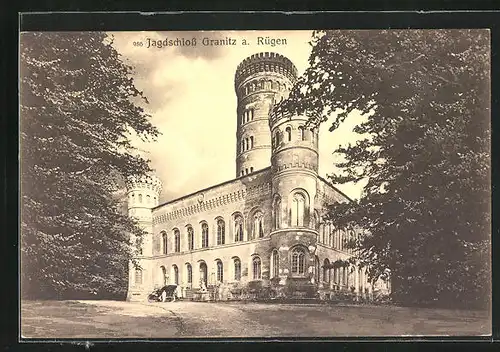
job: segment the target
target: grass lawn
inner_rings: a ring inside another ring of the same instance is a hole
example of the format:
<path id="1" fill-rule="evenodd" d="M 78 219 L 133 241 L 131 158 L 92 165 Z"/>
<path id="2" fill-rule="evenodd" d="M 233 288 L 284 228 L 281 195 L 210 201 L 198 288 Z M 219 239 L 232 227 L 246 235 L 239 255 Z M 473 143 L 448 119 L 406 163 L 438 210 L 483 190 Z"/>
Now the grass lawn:
<path id="1" fill-rule="evenodd" d="M 158 303 L 111 301 L 23 301 L 21 305 L 21 335 L 25 338 L 168 338 L 202 337 L 314 337 L 397 336 L 409 335 L 414 336 L 486 336 L 491 334 L 491 321 L 488 312 L 421 308 L 411 308 L 387 306 L 344 306 L 309 304 L 272 304 L 235 302 L 219 303 L 186 302 Z"/>

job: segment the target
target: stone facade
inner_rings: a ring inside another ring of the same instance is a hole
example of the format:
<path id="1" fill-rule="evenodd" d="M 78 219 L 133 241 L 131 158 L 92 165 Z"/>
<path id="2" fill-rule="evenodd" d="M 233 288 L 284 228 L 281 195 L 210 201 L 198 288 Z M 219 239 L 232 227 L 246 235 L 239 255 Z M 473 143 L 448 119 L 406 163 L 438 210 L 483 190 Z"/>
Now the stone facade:
<path id="1" fill-rule="evenodd" d="M 235 77 L 235 89 L 238 102 L 237 115 L 238 122 L 237 135 L 236 179 L 211 187 L 160 205 L 157 200 L 162 187 L 157 179 L 130 182 L 128 190 L 129 214 L 138 218 L 148 234 L 140 246 L 137 257 L 142 269 L 130 269 L 128 300 L 143 300 L 154 288 L 173 283 L 179 284 L 179 295 L 186 297 L 200 288 L 200 282 L 218 292 L 220 298 L 230 298 L 236 287 L 272 287 L 276 293 L 285 287 L 313 287 L 315 292 L 326 293 L 343 290 L 361 296 L 370 296 L 375 288 L 368 280 L 365 269 L 346 262 L 354 253 L 344 245 L 350 236 L 359 236 L 355 230 L 340 230 L 322 220 L 328 203 L 350 201 L 347 197 L 318 175 L 318 130 L 306 128 L 307 117 L 301 116 L 277 116 L 270 113 L 273 104 L 286 96 L 296 79 L 297 69 L 287 58 L 275 53 L 260 53 L 247 58 L 238 66 Z M 344 263 L 341 267 L 332 263 Z"/>

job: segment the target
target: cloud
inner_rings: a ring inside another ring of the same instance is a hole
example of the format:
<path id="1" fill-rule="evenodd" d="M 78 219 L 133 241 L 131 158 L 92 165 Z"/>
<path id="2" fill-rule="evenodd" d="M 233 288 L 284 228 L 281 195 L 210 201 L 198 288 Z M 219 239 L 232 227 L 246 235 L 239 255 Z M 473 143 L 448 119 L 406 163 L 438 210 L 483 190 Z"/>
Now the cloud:
<path id="1" fill-rule="evenodd" d="M 236 138 L 236 96 L 234 90 L 234 74 L 239 63 L 252 54 L 264 51 L 275 51 L 287 57 L 297 66 L 300 75 L 307 67 L 310 48 L 311 31 L 233 31 L 213 32 L 114 32 L 115 47 L 125 61 L 135 67 L 134 77 L 137 88 L 143 91 L 150 102 L 146 107 L 151 112 L 151 121 L 162 134 L 155 143 L 136 142 L 138 146 L 146 151 L 153 167 L 163 183 L 162 202 L 235 178 Z M 244 38 L 250 45 L 211 46 L 147 48 L 133 44 L 151 38 L 156 40 L 175 37 L 221 39 L 226 37 L 234 39 L 240 44 Z M 325 176 L 333 172 L 332 152 L 342 141 L 352 139 L 353 133 L 348 128 L 330 133 L 325 123 L 320 133 L 320 175 Z M 260 37 L 286 38 L 287 44 L 282 46 L 258 45 L 256 40 Z M 355 198 L 360 186 L 345 185 L 338 188 Z"/>

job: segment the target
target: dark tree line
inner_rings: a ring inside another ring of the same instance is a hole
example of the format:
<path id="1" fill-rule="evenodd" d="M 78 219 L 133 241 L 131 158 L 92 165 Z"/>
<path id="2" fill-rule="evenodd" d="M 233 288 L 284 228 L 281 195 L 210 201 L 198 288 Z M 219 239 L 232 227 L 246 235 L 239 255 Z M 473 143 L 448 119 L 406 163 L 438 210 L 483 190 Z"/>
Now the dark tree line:
<path id="1" fill-rule="evenodd" d="M 133 250 L 129 238 L 130 234 L 142 236 L 142 230 L 124 213 L 120 193 L 125 178 L 131 175 L 142 175 L 150 170 L 147 161 L 136 155 L 130 141 L 130 131 L 145 139 L 155 137 L 159 132 L 149 123 L 149 117 L 133 99 L 146 99 L 137 89 L 131 76 L 132 68 L 124 62 L 112 45 L 112 38 L 106 34 L 97 32 L 75 33 L 47 33 L 22 33 L 20 43 L 20 182 L 21 204 L 21 292 L 24 297 L 35 298 L 100 297 L 123 296 L 127 286 L 128 264 Z"/>
<path id="2" fill-rule="evenodd" d="M 368 31 L 317 31 L 313 36 L 309 67 L 293 89 L 288 100 L 277 106 L 277 110 L 309 114 L 311 124 L 331 123 L 330 130 L 334 131 L 353 110 L 369 116 L 366 121 L 356 126 L 354 130 L 363 139 L 335 151 L 341 159 L 335 166 L 338 171 L 329 177 L 335 184 L 367 179 L 368 183 L 360 200 L 348 204 L 332 205 L 328 216 L 339 226 L 356 225 L 366 230 L 363 240 L 353 245 L 361 249 L 360 259 L 372 264 L 371 277 L 377 277 L 387 268 L 391 269 L 394 301 L 406 304 L 431 304 L 460 307 L 489 307 L 491 291 L 490 254 L 490 53 L 489 32 L 482 30 L 372 30 Z"/>

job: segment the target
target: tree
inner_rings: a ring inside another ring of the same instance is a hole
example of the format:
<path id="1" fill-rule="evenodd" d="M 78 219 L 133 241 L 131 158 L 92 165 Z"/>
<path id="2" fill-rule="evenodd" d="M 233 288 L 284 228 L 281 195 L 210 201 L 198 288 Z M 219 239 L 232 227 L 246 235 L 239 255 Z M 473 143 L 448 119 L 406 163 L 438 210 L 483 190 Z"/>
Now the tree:
<path id="1" fill-rule="evenodd" d="M 308 114 L 311 124 L 318 125 L 332 118 L 330 131 L 334 131 L 353 111 L 361 114 L 367 119 L 353 128 L 360 140 L 335 150 L 341 160 L 336 164 L 337 170 L 330 178 L 333 183 L 342 183 L 364 179 L 368 182 L 359 201 L 330 206 L 329 217 L 339 226 L 357 225 L 364 229 L 365 234 L 357 244 L 361 260 L 370 263 L 372 278 L 379 277 L 387 267 L 391 269 L 393 296 L 396 301 L 409 304 L 428 304 L 453 305 L 462 307 L 488 305 L 490 294 L 490 196 L 489 73 L 489 32 L 482 30 L 372 30 L 368 31 L 320 31 L 314 32 L 309 67 L 294 87 L 288 99 L 274 107 L 278 113 Z"/>
<path id="2" fill-rule="evenodd" d="M 22 33 L 20 43 L 20 146 L 21 166 L 20 173 L 21 189 L 21 294 L 26 297 L 45 298 L 60 298 L 86 294 L 123 294 L 127 284 L 128 262 L 133 253 L 129 235 L 143 236 L 143 232 L 121 209 L 119 194 L 127 177 L 143 175 L 150 171 L 147 161 L 136 154 L 130 136 L 134 133 L 144 140 L 154 139 L 159 131 L 148 122 L 148 116 L 137 101 L 146 98 L 135 86 L 131 77 L 132 67 L 124 63 L 112 44 L 112 37 L 100 32 L 70 33 L 47 33 Z"/>

